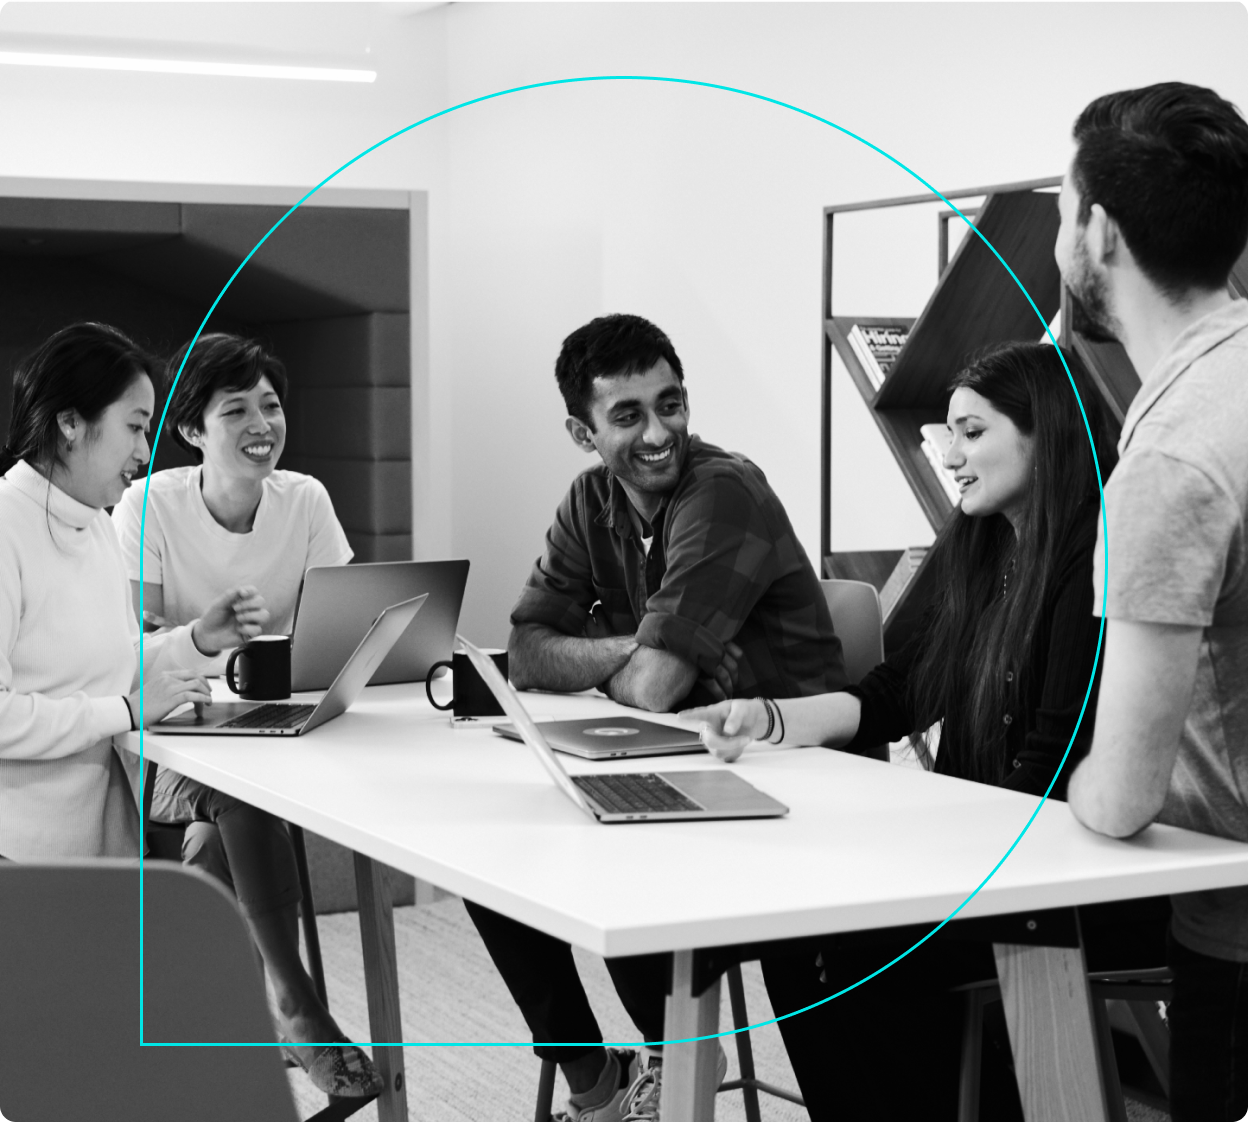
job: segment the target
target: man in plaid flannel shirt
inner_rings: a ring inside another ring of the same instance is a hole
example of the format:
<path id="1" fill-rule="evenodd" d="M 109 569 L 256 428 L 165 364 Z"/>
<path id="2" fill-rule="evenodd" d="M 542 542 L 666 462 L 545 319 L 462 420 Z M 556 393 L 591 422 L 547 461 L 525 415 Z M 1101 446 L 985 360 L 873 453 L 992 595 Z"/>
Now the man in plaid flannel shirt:
<path id="1" fill-rule="evenodd" d="M 560 505 L 539 558 L 511 616 L 510 672 L 517 687 L 575 691 L 597 686 L 621 703 L 657 712 L 734 696 L 794 697 L 837 690 L 847 685 L 840 649 L 817 577 L 778 497 L 755 464 L 688 434 L 689 407 L 680 361 L 665 334 L 639 316 L 613 315 L 594 320 L 565 339 L 555 371 L 569 411 L 566 425 L 574 442 L 586 452 L 597 452 L 602 462 L 579 476 Z"/>
<path id="2" fill-rule="evenodd" d="M 738 696 L 793 697 L 838 690 L 847 685 L 841 650 L 818 579 L 779 500 L 755 465 L 690 435 L 682 366 L 667 335 L 640 316 L 614 315 L 593 320 L 566 338 L 555 371 L 569 413 L 566 425 L 575 444 L 603 461 L 578 477 L 557 510 L 545 547 L 510 618 L 509 672 L 515 686 L 571 692 L 596 686 L 621 703 L 656 712 Z M 648 1064 L 631 1051 L 604 1050 L 600 1031 L 586 998 L 567 944 L 469 902 L 468 909 L 537 1042 L 586 1041 L 573 1047 L 535 1045 L 535 1053 L 560 1064 L 573 1095 L 555 1122 L 608 1122 L 657 1117 L 661 1050 L 649 1049 Z M 646 1041 L 663 1040 L 666 955 L 643 955 L 607 962 L 620 999 Z"/>

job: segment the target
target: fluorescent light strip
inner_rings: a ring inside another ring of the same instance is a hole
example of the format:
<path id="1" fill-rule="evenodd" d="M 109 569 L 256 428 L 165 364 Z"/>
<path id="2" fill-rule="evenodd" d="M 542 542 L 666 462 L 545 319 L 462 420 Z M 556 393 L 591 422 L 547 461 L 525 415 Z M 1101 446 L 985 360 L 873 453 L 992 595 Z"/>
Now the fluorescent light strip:
<path id="1" fill-rule="evenodd" d="M 7 51 L 0 51 L 0 65 L 96 70 L 298 80 L 373 83 L 376 78 L 376 71 L 262 64 L 55 54 Z"/>

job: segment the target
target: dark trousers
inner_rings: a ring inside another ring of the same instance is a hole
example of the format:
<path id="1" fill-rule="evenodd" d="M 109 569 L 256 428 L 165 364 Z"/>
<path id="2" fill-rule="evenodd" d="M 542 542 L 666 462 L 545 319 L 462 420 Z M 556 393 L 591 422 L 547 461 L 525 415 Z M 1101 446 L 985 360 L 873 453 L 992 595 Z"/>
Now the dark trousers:
<path id="1" fill-rule="evenodd" d="M 540 1058 L 561 1063 L 572 1061 L 602 1045 L 602 1035 L 579 978 L 569 944 L 466 900 L 464 904 L 508 989 L 524 1017 L 535 1042 L 534 1051 Z M 663 1037 L 669 955 L 656 954 L 607 959 L 606 964 L 622 1003 L 645 1041 L 661 1041 Z M 576 1042 L 570 1047 L 552 1046 L 558 1042 Z"/>
<path id="2" fill-rule="evenodd" d="M 1171 1116 L 1174 1122 L 1237 1122 L 1248 1113 L 1248 965 L 1209 957 L 1186 948 L 1171 936 L 1168 947 L 1169 961 L 1174 977 L 1174 994 L 1167 1013 L 1171 1032 Z"/>
<path id="3" fill-rule="evenodd" d="M 234 892 L 243 914 L 252 917 L 297 904 L 302 898 L 293 844 L 283 823 L 270 814 L 162 766 L 155 781 L 151 815 L 153 822 L 187 825 L 182 854 L 184 862 L 216 877 Z"/>
<path id="4" fill-rule="evenodd" d="M 812 1122 L 851 1118 L 858 1122 L 887 1122 L 907 1116 L 922 1117 L 925 1122 L 953 1122 L 957 1115 L 959 1062 L 965 998 L 951 987 L 997 977 L 991 944 L 962 939 L 948 928 L 871 980 L 821 1006 L 781 1021 L 780 1029 Z M 914 935 L 878 931 L 804 942 L 787 948 L 782 944 L 762 961 L 764 977 L 775 1014 L 781 1016 L 818 1002 L 870 975 L 916 942 Z M 1091 969 L 1131 969 L 1164 965 L 1169 905 L 1165 898 L 1080 909 L 1085 950 Z M 980 1117 L 998 1122 L 1021 1122 L 1022 1115 L 1000 1003 L 986 1008 Z"/>

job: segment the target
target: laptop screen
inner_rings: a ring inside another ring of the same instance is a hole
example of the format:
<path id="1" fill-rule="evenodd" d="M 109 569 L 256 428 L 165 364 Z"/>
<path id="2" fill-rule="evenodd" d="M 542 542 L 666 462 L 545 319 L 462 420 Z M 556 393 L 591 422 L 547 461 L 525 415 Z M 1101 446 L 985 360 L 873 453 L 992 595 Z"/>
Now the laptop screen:
<path id="1" fill-rule="evenodd" d="M 510 685 L 504 678 L 493 661 L 474 645 L 458 634 L 457 638 L 485 683 L 491 690 L 507 716 L 511 718 L 524 741 L 536 754 L 554 781 L 579 807 L 592 817 L 596 817 L 581 793 L 566 772 Z"/>

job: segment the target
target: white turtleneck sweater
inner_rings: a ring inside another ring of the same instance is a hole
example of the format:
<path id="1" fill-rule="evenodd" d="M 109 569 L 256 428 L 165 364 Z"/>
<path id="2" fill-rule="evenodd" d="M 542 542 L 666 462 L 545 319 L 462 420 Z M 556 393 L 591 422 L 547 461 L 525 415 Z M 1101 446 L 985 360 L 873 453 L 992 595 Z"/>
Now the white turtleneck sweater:
<path id="1" fill-rule="evenodd" d="M 113 747 L 112 737 L 130 729 L 129 711 L 122 697 L 136 688 L 138 630 L 123 558 L 111 520 L 103 510 L 80 504 L 24 462 L 18 462 L 0 481 L 0 855 L 16 860 L 53 857 L 138 856 L 138 759 Z M 213 662 L 194 648 L 189 625 L 143 641 L 146 675 L 177 666 L 203 671 Z"/>

